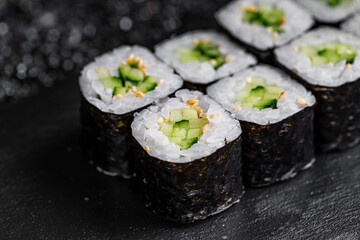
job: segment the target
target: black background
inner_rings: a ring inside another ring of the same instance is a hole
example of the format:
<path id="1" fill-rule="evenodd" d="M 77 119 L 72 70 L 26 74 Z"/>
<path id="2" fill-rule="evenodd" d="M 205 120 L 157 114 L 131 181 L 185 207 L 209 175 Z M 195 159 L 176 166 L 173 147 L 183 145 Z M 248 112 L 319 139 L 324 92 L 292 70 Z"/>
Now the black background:
<path id="1" fill-rule="evenodd" d="M 91 60 L 94 56 L 123 43 L 138 43 L 149 47 L 172 34 L 196 28 L 218 28 L 212 16 L 214 11 L 226 1 L 83 1 L 33 1 L 31 10 L 24 10 L 29 1 L 6 1 L 5 7 L 0 7 L 0 22 L 6 22 L 13 39 L 5 45 L 12 46 L 13 57 L 0 59 L 0 86 L 4 102 L 0 106 L 0 239 L 335 239 L 360 239 L 360 146 L 341 153 L 317 154 L 317 161 L 314 166 L 294 179 L 265 188 L 247 190 L 241 202 L 222 213 L 200 222 L 188 225 L 178 225 L 161 220 L 143 205 L 137 194 L 134 180 L 123 180 L 100 175 L 82 156 L 80 142 L 79 104 L 80 100 L 77 79 L 81 66 Z M 21 26 L 25 29 L 36 24 L 35 17 L 50 9 L 58 15 L 58 23 L 49 29 L 42 29 L 39 35 L 39 46 L 31 50 L 31 56 L 41 55 L 45 59 L 43 64 L 33 63 L 27 65 L 26 78 L 20 79 L 16 68 L 24 58 L 22 43 L 27 41 L 14 26 Z M 48 53 L 59 55 L 60 62 L 56 67 L 47 63 L 49 55 L 40 47 L 47 44 L 49 31 L 54 28 L 62 29 L 59 39 L 66 39 L 73 26 L 83 26 L 90 22 L 97 28 L 95 36 L 82 38 L 77 47 L 70 47 L 58 40 Z M 159 11 L 147 20 L 137 19 L 138 12 L 150 2 L 157 4 Z M 37 76 L 29 79 L 30 71 L 34 66 L 53 78 L 48 86 Z M 130 30 L 122 31 L 118 23 L 123 16 L 130 16 L 134 23 Z M 15 65 L 14 70 L 9 76 L 5 69 L 5 65 Z M 124 12 L 114 5 L 127 4 L 129 10 Z M 61 56 L 61 50 L 68 48 L 72 54 Z M 68 64 L 64 69 L 64 62 L 69 59 L 73 62 L 71 70 Z M 0 38 L 0 51 L 4 50 L 4 37 Z M 23 94 L 15 94 L 29 86 L 30 91 Z M 81 51 L 81 61 L 72 55 Z M 175 25 L 168 19 L 177 19 Z M 33 95 L 30 99 L 22 97 Z"/>

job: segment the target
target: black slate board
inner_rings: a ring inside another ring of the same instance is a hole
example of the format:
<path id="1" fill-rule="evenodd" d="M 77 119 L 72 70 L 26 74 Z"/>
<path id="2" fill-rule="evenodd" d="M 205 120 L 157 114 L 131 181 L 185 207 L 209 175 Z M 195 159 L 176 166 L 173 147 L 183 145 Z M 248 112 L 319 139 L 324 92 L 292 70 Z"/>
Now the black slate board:
<path id="1" fill-rule="evenodd" d="M 248 189 L 241 202 L 222 213 L 200 222 L 189 225 L 179 225 L 163 221 L 143 206 L 136 192 L 134 180 L 126 181 L 102 175 L 92 168 L 82 156 L 80 143 L 79 98 L 77 82 L 74 78 L 60 83 L 54 88 L 19 103 L 0 103 L 0 239 L 231 239 L 360 239 L 360 145 L 343 153 L 318 155 L 314 167 L 302 173 L 294 179 L 270 187 L 258 189 Z"/>

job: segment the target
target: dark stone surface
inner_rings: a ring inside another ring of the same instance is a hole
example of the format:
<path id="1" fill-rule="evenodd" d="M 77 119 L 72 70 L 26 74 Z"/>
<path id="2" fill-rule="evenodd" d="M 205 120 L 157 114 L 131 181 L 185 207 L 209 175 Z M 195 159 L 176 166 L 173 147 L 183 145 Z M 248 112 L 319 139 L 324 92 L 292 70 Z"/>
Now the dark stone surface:
<path id="1" fill-rule="evenodd" d="M 194 224 L 186 225 L 173 224 L 162 220 L 145 207 L 136 192 L 134 179 L 128 181 L 104 176 L 91 167 L 82 156 L 80 145 L 80 99 L 76 80 L 72 78 L 60 83 L 54 88 L 19 103 L 0 103 L 0 239 L 202 239 L 277 239 L 360 239 L 360 145 L 345 152 L 319 155 L 314 167 L 300 174 L 294 179 L 265 188 L 247 190 L 240 203 L 220 214 Z"/>
<path id="2" fill-rule="evenodd" d="M 83 66 L 91 61 L 100 54 L 108 51 L 122 44 L 139 44 L 151 48 L 157 43 L 168 38 L 173 34 L 201 28 L 218 28 L 213 16 L 215 11 L 231 0 L 193 0 L 189 1 L 173 0 L 63 0 L 0 0 L 0 102 L 6 100 L 17 100 L 35 94 L 46 87 L 50 87 L 60 80 L 64 79 L 65 74 L 78 75 Z"/>

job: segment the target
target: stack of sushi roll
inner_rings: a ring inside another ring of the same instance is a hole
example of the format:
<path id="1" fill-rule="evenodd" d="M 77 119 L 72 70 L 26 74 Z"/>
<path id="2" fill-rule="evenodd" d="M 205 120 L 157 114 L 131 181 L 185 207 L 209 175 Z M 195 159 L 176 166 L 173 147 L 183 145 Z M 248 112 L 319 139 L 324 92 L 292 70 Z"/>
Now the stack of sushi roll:
<path id="1" fill-rule="evenodd" d="M 359 10 L 360 6 L 360 0 L 297 0 L 297 2 L 306 8 L 316 19 L 318 21 L 322 23 L 335 24 L 347 18 L 354 13 Z"/>
<path id="2" fill-rule="evenodd" d="M 305 11 L 295 3 L 287 0 L 277 1 L 279 0 L 241 0 L 232 2 L 220 10 L 216 15 L 218 22 L 250 50 L 258 56 L 261 60 L 266 61 L 271 58 L 271 51 L 274 47 L 282 45 L 290 41 L 310 28 L 314 22 L 310 14 Z"/>
<path id="3" fill-rule="evenodd" d="M 350 33 L 354 34 L 358 36 L 360 36 L 360 14 L 356 14 L 356 15 L 345 22 L 341 25 L 341 29 Z"/>
<path id="4" fill-rule="evenodd" d="M 198 91 L 181 90 L 175 93 L 176 98 L 170 98 L 146 109 L 137 114 L 131 126 L 133 135 L 137 143 L 136 173 L 136 177 L 146 203 L 156 214 L 168 220 L 183 223 L 187 223 L 202 219 L 222 211 L 239 201 L 243 193 L 241 169 L 241 128 L 239 122 L 231 117 L 220 105 Z"/>
<path id="5" fill-rule="evenodd" d="M 132 140 L 130 125 L 133 119 L 134 112 L 143 108 L 157 100 L 165 97 L 174 92 L 182 86 L 183 82 L 169 67 L 157 60 L 153 54 L 145 48 L 137 46 L 123 46 L 101 56 L 84 68 L 79 80 L 80 89 L 82 94 L 81 115 L 83 128 L 82 132 L 86 153 L 90 161 L 94 163 L 99 171 L 111 175 L 127 178 L 134 175 L 130 143 Z"/>
<path id="6" fill-rule="evenodd" d="M 314 156 L 313 121 L 315 97 L 301 85 L 282 72 L 266 65 L 260 65 L 256 67 L 247 69 L 229 78 L 224 79 L 214 84 L 207 89 L 208 95 L 217 101 L 227 110 L 233 114 L 241 122 L 243 143 L 242 158 L 244 165 L 243 169 L 244 181 L 251 186 L 258 187 L 269 185 L 295 176 L 298 172 L 311 166 L 315 160 Z"/>
<path id="7" fill-rule="evenodd" d="M 189 32 L 166 41 L 155 46 L 155 52 L 158 57 L 173 67 L 181 76 L 185 81 L 184 86 L 190 89 L 199 90 L 205 92 L 206 87 L 211 83 L 221 78 L 229 76 L 234 73 L 244 69 L 256 63 L 256 59 L 253 57 L 247 54 L 240 48 L 230 41 L 223 35 L 214 31 L 206 30 L 198 31 Z"/>
<path id="8" fill-rule="evenodd" d="M 315 113 L 315 127 L 316 143 L 321 151 L 342 150 L 353 146 L 360 141 L 360 49 L 360 39 L 342 31 L 332 28 L 324 27 L 310 32 L 288 45 L 278 49 L 275 51 L 277 60 L 283 66 L 304 85 L 313 92 L 318 102 Z"/>

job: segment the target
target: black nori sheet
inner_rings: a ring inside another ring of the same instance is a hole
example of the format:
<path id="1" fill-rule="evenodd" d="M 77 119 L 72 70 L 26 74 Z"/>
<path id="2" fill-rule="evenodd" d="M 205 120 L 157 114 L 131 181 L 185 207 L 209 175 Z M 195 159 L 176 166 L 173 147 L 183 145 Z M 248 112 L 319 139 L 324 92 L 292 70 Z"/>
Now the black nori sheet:
<path id="1" fill-rule="evenodd" d="M 194 83 L 186 81 L 184 81 L 184 85 L 183 85 L 182 89 L 186 89 L 199 91 L 204 93 L 205 95 L 206 93 L 206 88 L 213 83 L 217 81 L 212 82 L 208 84 L 202 84 Z"/>
<path id="2" fill-rule="evenodd" d="M 85 154 L 94 165 L 100 168 L 102 172 L 106 172 L 111 175 L 127 178 L 134 176 L 133 157 L 131 149 L 132 143 L 132 135 L 130 126 L 134 117 L 134 112 L 131 112 L 121 115 L 110 113 L 106 113 L 101 111 L 90 103 L 82 96 L 81 107 L 82 137 L 83 150 Z"/>
<path id="3" fill-rule="evenodd" d="M 285 180 L 292 177 L 305 168 L 308 164 L 314 160 L 314 141 L 313 126 L 314 106 L 308 107 L 297 113 L 277 123 L 265 125 L 260 125 L 249 122 L 241 121 L 243 144 L 242 159 L 244 163 L 243 172 L 245 184 L 254 187 L 260 187 L 269 185 L 279 181 Z"/>
<path id="4" fill-rule="evenodd" d="M 233 42 L 239 45 L 243 48 L 243 50 L 252 54 L 257 58 L 260 62 L 268 64 L 272 64 L 273 60 L 273 49 L 275 48 L 270 48 L 266 50 L 261 50 L 247 43 L 236 37 L 230 32 L 226 29 L 221 26 L 223 28 L 220 30 L 219 31 L 224 34 Z"/>
<path id="5" fill-rule="evenodd" d="M 312 92 L 316 98 L 317 102 L 315 109 L 314 127 L 315 135 L 315 144 L 317 149 L 322 152 L 326 152 L 334 150 L 338 150 L 342 151 L 354 146 L 360 142 L 360 79 L 353 82 L 347 83 L 337 87 L 327 87 L 310 84 L 295 73 L 285 67 L 278 62 L 275 64 L 282 69 Z"/>
<path id="6" fill-rule="evenodd" d="M 315 118 L 314 122 L 315 132 L 315 144 L 320 151 L 325 152 L 332 150 L 344 150 L 354 146 L 360 142 L 360 78 L 359 80 L 336 87 L 325 87 L 312 85 L 301 79 L 302 84 L 306 86 L 315 95 L 317 102 L 315 109 Z"/>
<path id="7" fill-rule="evenodd" d="M 209 156 L 187 163 L 173 163 L 160 160 L 150 156 L 136 141 L 137 151 L 138 156 L 135 160 L 137 184 L 147 206 L 151 208 L 155 213 L 164 219 L 181 223 L 189 223 L 206 218 L 226 208 L 239 201 L 244 192 L 242 180 L 241 141 L 241 136 L 235 140 L 229 143 Z"/>

